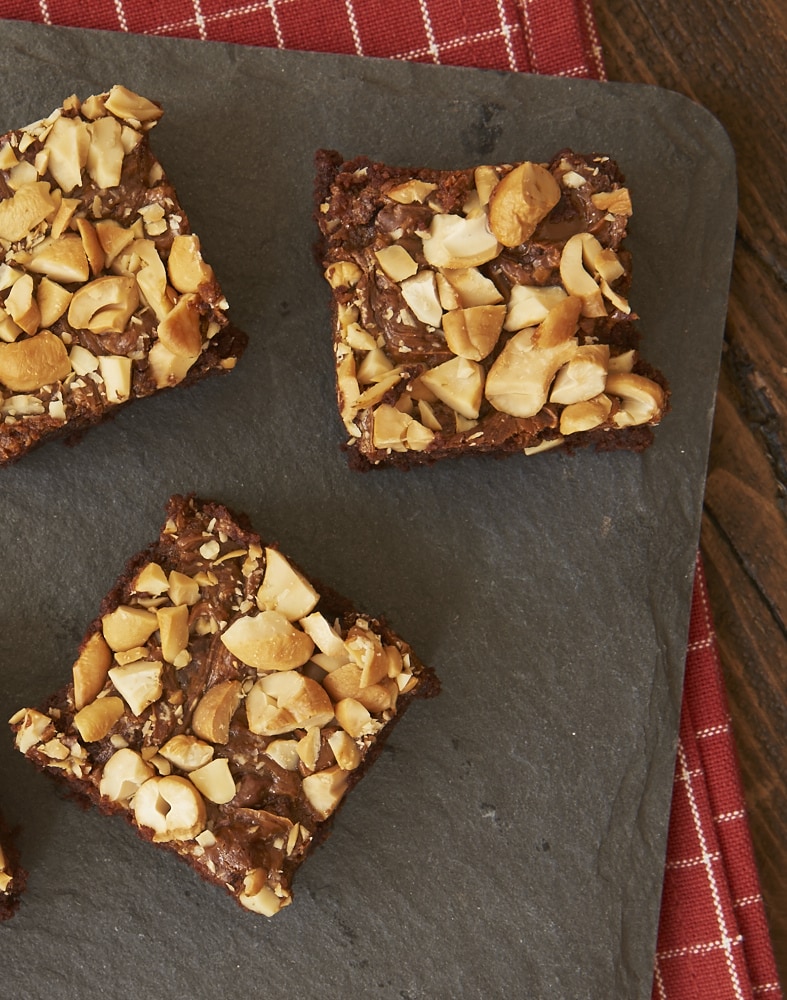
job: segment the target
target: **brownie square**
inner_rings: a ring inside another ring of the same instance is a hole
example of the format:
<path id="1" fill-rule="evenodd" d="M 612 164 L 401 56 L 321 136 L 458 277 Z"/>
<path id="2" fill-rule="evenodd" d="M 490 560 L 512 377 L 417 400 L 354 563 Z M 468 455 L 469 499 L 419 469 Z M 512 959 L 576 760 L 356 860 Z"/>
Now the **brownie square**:
<path id="1" fill-rule="evenodd" d="M 0 465 L 8 464 L 49 438 L 73 434 L 107 418 L 126 402 L 233 369 L 245 346 L 247 338 L 227 320 L 227 303 L 211 266 L 202 257 L 199 237 L 191 232 L 188 218 L 162 166 L 151 150 L 149 133 L 163 113 L 159 105 L 119 85 L 81 101 L 73 95 L 46 118 L 0 136 Z"/>
<path id="2" fill-rule="evenodd" d="M 356 467 L 410 466 L 473 453 L 530 453 L 559 446 L 641 450 L 653 442 L 652 428 L 669 408 L 667 379 L 639 356 L 636 317 L 628 300 L 632 260 L 622 245 L 632 210 L 630 193 L 618 166 L 606 155 L 581 155 L 564 148 L 547 164 L 526 161 L 454 170 L 394 167 L 362 157 L 346 162 L 337 151 L 319 150 L 316 159 L 316 219 L 320 234 L 317 250 L 331 294 L 337 398 L 351 464 Z"/>
<path id="3" fill-rule="evenodd" d="M 394 726 L 414 699 L 438 693 L 437 677 L 384 621 L 353 609 L 350 602 L 308 578 L 273 545 L 263 542 L 244 520 L 216 503 L 176 495 L 170 499 L 161 537 L 129 562 L 86 633 L 68 683 L 38 708 L 23 708 L 10 719 L 17 748 L 39 767 L 108 814 L 123 814 L 145 839 L 174 851 L 204 878 L 223 887 L 245 908 L 269 916 L 291 901 L 291 879 L 310 852 L 324 839 L 348 792 L 368 770 Z"/>

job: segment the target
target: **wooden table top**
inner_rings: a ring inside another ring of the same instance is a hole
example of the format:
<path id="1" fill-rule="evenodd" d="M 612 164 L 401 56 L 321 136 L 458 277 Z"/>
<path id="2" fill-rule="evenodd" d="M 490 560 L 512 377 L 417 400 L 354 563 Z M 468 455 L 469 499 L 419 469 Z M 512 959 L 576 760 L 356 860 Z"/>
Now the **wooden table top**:
<path id="1" fill-rule="evenodd" d="M 787 4 L 782 0 L 691 0 L 598 0 L 595 11 L 609 79 L 654 84 L 682 93 L 707 107 L 725 126 L 735 148 L 738 168 L 739 206 L 731 290 L 702 524 L 701 547 L 739 755 L 756 857 L 781 981 L 787 985 L 787 247 Z"/>

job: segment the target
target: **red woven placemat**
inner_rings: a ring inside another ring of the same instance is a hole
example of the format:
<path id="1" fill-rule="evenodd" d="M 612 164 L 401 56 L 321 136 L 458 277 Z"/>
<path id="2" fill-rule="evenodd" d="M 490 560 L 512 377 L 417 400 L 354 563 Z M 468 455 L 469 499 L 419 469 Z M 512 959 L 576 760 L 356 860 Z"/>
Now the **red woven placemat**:
<path id="1" fill-rule="evenodd" d="M 155 4 L 137 0 L 0 0 L 0 17 L 79 27 L 87 27 L 292 49 L 321 51 L 550 74 L 603 78 L 604 70 L 589 0 L 473 0 L 464 3 L 453 0 L 266 0 L 167 0 Z"/>
<path id="2" fill-rule="evenodd" d="M 0 18 L 303 50 L 322 51 L 545 74 L 605 79 L 605 72 L 590 0 L 319 0 L 165 0 L 154 5 L 142 0 L 0 0 Z M 697 562 L 663 896 L 654 971 L 653 998 L 660 1000 L 776 1000 L 782 997 L 760 892 L 702 563 Z"/>
<path id="3" fill-rule="evenodd" d="M 752 847 L 730 717 L 702 564 L 698 557 L 694 586 L 684 687 L 654 979 L 653 997 L 662 1000 L 693 998 L 700 1000 L 747 1000 L 751 998 L 778 999 L 781 994 Z"/>

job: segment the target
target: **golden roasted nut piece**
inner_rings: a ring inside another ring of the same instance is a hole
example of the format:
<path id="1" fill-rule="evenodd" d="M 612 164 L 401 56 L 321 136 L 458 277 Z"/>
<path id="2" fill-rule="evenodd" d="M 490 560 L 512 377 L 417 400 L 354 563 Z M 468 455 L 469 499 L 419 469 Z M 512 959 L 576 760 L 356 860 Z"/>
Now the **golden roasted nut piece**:
<path id="1" fill-rule="evenodd" d="M 544 219 L 560 200 L 561 192 L 555 177 L 542 165 L 530 162 L 524 162 L 505 174 L 491 192 L 488 205 L 489 227 L 504 247 L 517 247 L 531 236 L 540 222 Z"/>
<path id="2" fill-rule="evenodd" d="M 337 403 L 351 466 L 361 469 L 391 465 L 403 468 L 467 454 L 533 454 L 562 445 L 641 450 L 653 442 L 653 430 L 670 407 L 666 378 L 637 354 L 639 337 L 629 296 L 632 263 L 623 245 L 632 197 L 616 164 L 607 155 L 585 156 L 563 149 L 548 164 L 527 160 L 451 170 L 397 168 L 361 157 L 344 163 L 338 153 L 322 149 L 317 155 L 317 219 L 324 274 L 331 291 Z"/>
<path id="3" fill-rule="evenodd" d="M 328 833 L 329 824 L 351 789 L 366 772 L 394 726 L 413 699 L 434 695 L 440 687 L 433 672 L 420 662 L 408 644 L 379 619 L 358 612 L 344 599 L 312 580 L 273 544 L 266 544 L 223 506 L 177 495 L 170 500 L 159 539 L 128 564 L 84 638 L 67 684 L 40 708 L 21 708 L 10 720 L 17 748 L 36 766 L 60 778 L 73 791 L 95 802 L 104 813 L 125 815 L 145 839 L 173 850 L 204 878 L 225 888 L 244 909 L 271 917 L 292 900 L 292 878 L 310 852 Z"/>
<path id="4" fill-rule="evenodd" d="M 0 466 L 12 462 L 49 438 L 82 430 L 106 418 L 118 406 L 168 388 L 232 370 L 246 344 L 246 336 L 229 324 L 226 301 L 212 267 L 203 260 L 200 239 L 190 231 L 187 215 L 150 146 L 149 133 L 163 113 L 160 105 L 118 84 L 105 93 L 80 100 L 74 95 L 44 119 L 0 136 L 0 380 Z"/>

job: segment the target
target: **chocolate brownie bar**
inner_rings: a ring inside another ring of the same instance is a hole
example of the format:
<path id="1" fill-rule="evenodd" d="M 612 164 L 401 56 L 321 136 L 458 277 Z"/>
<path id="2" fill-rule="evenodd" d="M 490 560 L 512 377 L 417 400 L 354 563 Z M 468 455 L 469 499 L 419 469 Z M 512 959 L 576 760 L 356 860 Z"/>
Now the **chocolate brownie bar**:
<path id="1" fill-rule="evenodd" d="M 19 853 L 13 840 L 11 832 L 0 814 L 0 921 L 10 918 L 17 910 L 20 898 L 26 883 L 27 875 L 20 863 Z"/>
<path id="2" fill-rule="evenodd" d="M 275 547 L 265 543 L 239 518 L 217 504 L 175 495 L 169 502 L 161 537 L 130 562 L 85 634 L 69 683 L 39 708 L 23 708 L 10 719 L 19 751 L 106 812 L 125 815 L 145 839 L 173 850 L 206 879 L 224 887 L 247 909 L 270 916 L 291 901 L 291 878 L 313 848 L 323 839 L 348 792 L 367 771 L 397 721 L 413 699 L 437 693 L 438 678 L 382 620 L 355 611 L 347 600 L 309 579 Z"/>
<path id="3" fill-rule="evenodd" d="M 337 395 L 351 464 L 360 468 L 391 465 L 404 467 L 470 453 L 529 453 L 558 446 L 642 450 L 652 442 L 652 430 L 668 408 L 669 389 L 664 376 L 639 357 L 636 317 L 628 301 L 632 262 L 622 243 L 632 209 L 630 193 L 616 164 L 606 155 L 583 156 L 564 149 L 547 165 L 528 161 L 454 170 L 397 168 L 362 157 L 347 162 L 335 151 L 319 150 L 316 161 L 316 218 L 320 233 L 318 252 L 331 292 Z"/>
<path id="4" fill-rule="evenodd" d="M 126 402 L 234 368 L 247 338 L 227 321 L 227 303 L 212 269 L 202 258 L 199 238 L 190 231 L 188 218 L 149 143 L 149 132 L 163 114 L 159 105 L 119 85 L 81 101 L 74 95 L 45 119 L 0 136 L 0 465 L 10 463 L 50 437 L 72 435 L 108 417 Z"/>

